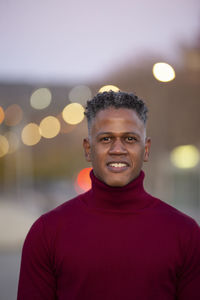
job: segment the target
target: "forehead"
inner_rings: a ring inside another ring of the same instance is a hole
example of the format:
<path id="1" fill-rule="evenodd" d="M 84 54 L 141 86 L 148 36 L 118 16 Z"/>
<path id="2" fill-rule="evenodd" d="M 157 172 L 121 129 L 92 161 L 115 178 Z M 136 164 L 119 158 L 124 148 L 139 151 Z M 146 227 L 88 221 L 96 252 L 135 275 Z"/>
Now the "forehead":
<path id="1" fill-rule="evenodd" d="M 145 126 L 143 122 L 138 116 L 135 110 L 126 108 L 121 108 L 117 109 L 112 107 L 107 109 L 99 111 L 94 119 L 92 123 L 92 132 L 94 133 L 98 131 L 102 131 L 121 132 L 126 132 L 134 130 L 144 131 Z"/>

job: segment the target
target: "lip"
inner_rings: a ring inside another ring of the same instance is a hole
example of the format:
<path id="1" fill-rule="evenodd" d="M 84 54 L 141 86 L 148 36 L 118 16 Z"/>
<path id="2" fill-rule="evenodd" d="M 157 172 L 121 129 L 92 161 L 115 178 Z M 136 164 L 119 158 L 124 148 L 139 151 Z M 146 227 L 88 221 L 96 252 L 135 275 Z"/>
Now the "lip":
<path id="1" fill-rule="evenodd" d="M 113 162 L 109 162 L 105 165 L 107 165 L 108 170 L 114 173 L 118 173 L 126 171 L 129 167 L 129 164 L 127 162 L 121 161 L 111 161 Z M 121 167 L 116 167 L 109 165 L 112 163 L 121 163 L 126 164 L 125 166 Z"/>

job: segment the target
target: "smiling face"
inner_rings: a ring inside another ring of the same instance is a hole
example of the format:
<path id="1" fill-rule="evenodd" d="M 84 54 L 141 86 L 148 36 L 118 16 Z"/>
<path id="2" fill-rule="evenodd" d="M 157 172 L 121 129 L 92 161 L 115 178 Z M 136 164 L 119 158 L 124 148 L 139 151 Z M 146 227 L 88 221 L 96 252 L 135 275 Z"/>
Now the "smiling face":
<path id="1" fill-rule="evenodd" d="M 146 131 L 144 123 L 139 118 L 136 112 L 132 109 L 122 108 L 116 109 L 112 107 L 98 112 L 91 125 L 91 137 L 84 140 L 83 144 L 85 151 L 86 160 L 92 163 L 94 173 L 96 177 L 105 183 L 110 186 L 125 186 L 139 175 L 143 162 L 148 160 L 150 145 L 150 138 L 146 138 Z"/>

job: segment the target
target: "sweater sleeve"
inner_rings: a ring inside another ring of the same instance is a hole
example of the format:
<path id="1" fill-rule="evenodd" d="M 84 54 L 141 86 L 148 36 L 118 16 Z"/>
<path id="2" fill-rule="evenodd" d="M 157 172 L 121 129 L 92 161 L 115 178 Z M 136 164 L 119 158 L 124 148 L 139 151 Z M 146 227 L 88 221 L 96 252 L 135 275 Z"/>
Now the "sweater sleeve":
<path id="1" fill-rule="evenodd" d="M 187 299 L 195 300 L 199 300 L 200 298 L 200 227 L 194 221 L 193 226 L 189 236 L 185 238 L 187 238 L 187 245 L 185 245 L 184 250 L 185 255 L 184 256 L 184 263 L 180 274 L 178 288 L 178 300 L 189 300 Z"/>
<path id="2" fill-rule="evenodd" d="M 22 252 L 21 266 L 20 273 L 18 289 L 18 295 L 17 300 L 44 300 L 46 299 L 51 300 L 56 299 L 56 281 L 53 270 L 46 238 L 45 233 L 43 221 L 43 217 L 40 217 L 33 225 L 30 230 L 25 240 Z"/>

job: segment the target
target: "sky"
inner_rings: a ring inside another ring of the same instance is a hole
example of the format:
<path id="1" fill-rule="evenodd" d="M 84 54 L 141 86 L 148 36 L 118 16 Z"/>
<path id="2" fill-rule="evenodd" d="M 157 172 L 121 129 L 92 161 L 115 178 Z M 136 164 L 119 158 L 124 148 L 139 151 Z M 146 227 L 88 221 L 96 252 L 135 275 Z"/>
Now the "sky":
<path id="1" fill-rule="evenodd" d="M 0 80 L 35 81 L 69 81 L 78 80 L 84 83 L 89 80 L 97 80 L 121 63 L 129 61 L 136 62 L 139 56 L 154 53 L 170 61 L 177 59 L 179 55 L 179 47 L 183 44 L 189 45 L 193 43 L 195 38 L 200 30 L 200 5 L 198 0 L 175 0 L 171 1 L 157 0 L 103 0 L 99 1 L 88 0 L 0 0 Z"/>

